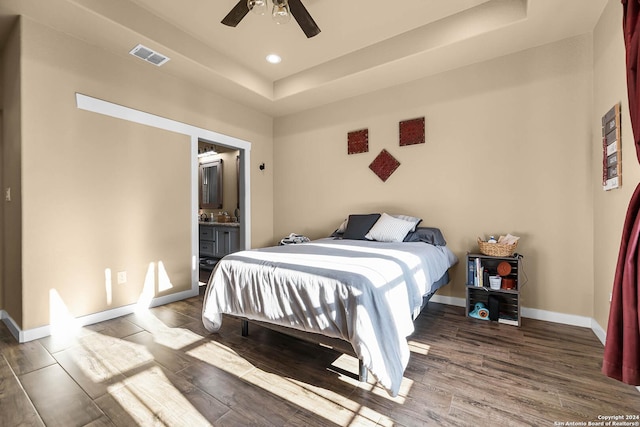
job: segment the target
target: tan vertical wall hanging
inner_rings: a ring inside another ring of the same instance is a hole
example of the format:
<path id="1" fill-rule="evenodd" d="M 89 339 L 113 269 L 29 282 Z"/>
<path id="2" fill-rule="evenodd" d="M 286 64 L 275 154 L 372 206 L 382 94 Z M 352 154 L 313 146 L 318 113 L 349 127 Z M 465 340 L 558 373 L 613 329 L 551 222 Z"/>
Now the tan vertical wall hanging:
<path id="1" fill-rule="evenodd" d="M 603 155 L 603 190 L 607 191 L 613 189 L 618 188 L 622 185 L 621 166 L 622 166 L 621 159 L 620 110 L 620 103 L 618 103 L 607 112 L 602 118 L 602 133 Z"/>

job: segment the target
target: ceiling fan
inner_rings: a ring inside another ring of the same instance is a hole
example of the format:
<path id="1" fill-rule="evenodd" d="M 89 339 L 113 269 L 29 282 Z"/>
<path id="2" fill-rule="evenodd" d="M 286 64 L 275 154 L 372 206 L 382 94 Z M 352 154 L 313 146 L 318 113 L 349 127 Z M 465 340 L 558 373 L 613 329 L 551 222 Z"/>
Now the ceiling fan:
<path id="1" fill-rule="evenodd" d="M 309 13 L 300 0 L 272 0 L 273 5 L 272 16 L 276 23 L 282 24 L 288 22 L 292 14 L 298 23 L 308 39 L 313 37 L 321 31 Z M 237 3 L 221 22 L 221 23 L 235 28 L 241 20 L 245 17 L 250 10 L 260 15 L 265 14 L 267 7 L 267 0 L 239 0 Z"/>

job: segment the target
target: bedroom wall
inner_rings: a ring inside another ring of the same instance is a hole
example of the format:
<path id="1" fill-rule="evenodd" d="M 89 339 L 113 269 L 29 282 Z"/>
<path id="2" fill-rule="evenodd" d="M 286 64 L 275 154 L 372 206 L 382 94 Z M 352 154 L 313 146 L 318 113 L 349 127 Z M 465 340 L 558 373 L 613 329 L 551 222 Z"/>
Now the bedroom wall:
<path id="1" fill-rule="evenodd" d="M 20 230 L 22 226 L 21 217 L 21 123 L 22 112 L 21 103 L 21 65 L 20 56 L 21 52 L 20 41 L 21 23 L 19 20 L 14 26 L 4 47 L 1 60 L 3 93 L 2 102 L 2 117 L 3 121 L 2 132 L 2 188 L 11 187 L 11 202 L 5 202 L 3 196 L 2 229 L 2 280 L 0 284 L 2 293 L 2 308 L 13 318 L 20 322 L 23 313 L 22 306 L 23 299 L 21 285 L 22 277 L 21 262 L 22 258 Z"/>
<path id="2" fill-rule="evenodd" d="M 625 53 L 622 26 L 622 6 L 618 0 L 610 0 L 604 10 L 594 31 L 594 109 L 592 155 L 594 214 L 594 318 L 606 332 L 610 306 L 609 297 L 612 287 L 624 220 L 629 202 L 637 184 L 640 180 L 640 169 L 636 156 L 629 116 L 625 63 Z M 600 180 L 602 168 L 602 150 L 600 118 L 614 105 L 621 102 L 622 186 L 618 189 L 603 192 Z"/>
<path id="3" fill-rule="evenodd" d="M 236 158 L 239 152 L 237 151 L 220 153 L 220 157 L 223 161 L 223 206 L 222 211 L 226 211 L 232 217 L 237 206 L 238 197 L 237 196 L 237 175 Z"/>
<path id="4" fill-rule="evenodd" d="M 527 307 L 589 317 L 593 316 L 592 216 L 592 36 L 584 35 L 433 76 L 421 80 L 275 120 L 274 133 L 275 238 L 297 231 L 315 239 L 330 234 L 349 213 L 385 212 L 422 216 L 424 225 L 441 227 L 452 249 L 462 261 L 467 251 L 477 251 L 476 236 L 511 233 L 522 237 L 518 252 L 522 253 L 529 282 L 523 289 L 523 304 Z M 426 144 L 398 147 L 398 121 L 426 116 Z M 386 149 L 402 163 L 385 184 L 367 168 L 381 149 Z M 369 128 L 369 153 L 347 155 L 347 131 Z M 454 269 L 451 283 L 439 293 L 464 299 L 464 261 Z"/>
<path id="5" fill-rule="evenodd" d="M 252 165 L 271 157 L 272 120 L 265 115 L 231 102 L 171 76 L 170 62 L 162 70 L 129 55 L 106 52 L 27 19 L 23 19 L 22 51 L 22 78 L 23 132 L 22 136 L 23 234 L 22 291 L 24 298 L 21 328 L 29 329 L 48 324 L 55 300 L 74 316 L 81 316 L 137 302 L 147 284 L 151 283 L 157 296 L 189 289 L 191 274 L 191 222 L 195 215 L 190 206 L 190 143 L 187 137 L 80 110 L 74 105 L 76 92 L 240 138 L 252 142 Z M 272 239 L 272 217 L 261 212 L 272 212 L 272 181 L 252 178 L 253 245 Z M 116 274 L 127 270 L 127 284 L 116 284 Z"/>

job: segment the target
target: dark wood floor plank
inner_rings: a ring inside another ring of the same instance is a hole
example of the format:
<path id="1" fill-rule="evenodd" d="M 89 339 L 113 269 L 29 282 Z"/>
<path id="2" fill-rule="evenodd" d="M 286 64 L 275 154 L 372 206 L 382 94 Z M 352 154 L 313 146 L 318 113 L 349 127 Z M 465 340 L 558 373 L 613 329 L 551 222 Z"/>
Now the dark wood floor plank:
<path id="1" fill-rule="evenodd" d="M 193 384 L 181 376 L 162 368 L 164 374 L 169 382 L 170 381 L 174 388 L 182 394 L 186 400 L 185 401 L 201 414 L 205 419 L 209 420 L 212 424 L 217 425 L 219 420 L 231 412 L 230 408 L 209 394 L 198 388 Z"/>
<path id="2" fill-rule="evenodd" d="M 6 359 L 0 355 L 0 426 L 42 426 L 44 425 L 40 417 L 36 411 L 32 403 Z"/>
<path id="3" fill-rule="evenodd" d="M 103 416 L 102 412 L 87 395 L 59 365 L 55 364 L 20 376 L 21 382 L 43 420 L 48 427 L 59 426 L 64 427 L 85 425 Z"/>
<path id="4" fill-rule="evenodd" d="M 366 386 L 360 387 L 349 397 L 363 408 L 367 408 L 363 412 L 375 412 L 381 415 L 388 422 L 398 423 L 402 425 L 427 425 L 447 418 L 451 408 L 453 394 L 449 391 L 441 388 L 408 381 L 403 386 L 398 397 L 392 398 L 383 390 L 379 387 L 373 390 Z"/>
<path id="5" fill-rule="evenodd" d="M 37 341 L 33 341 L 22 344 L 18 344 L 8 330 L 5 325 L 0 323 L 3 333 L 0 334 L 0 352 L 7 360 L 17 375 L 27 373 L 55 363 L 49 352 Z"/>

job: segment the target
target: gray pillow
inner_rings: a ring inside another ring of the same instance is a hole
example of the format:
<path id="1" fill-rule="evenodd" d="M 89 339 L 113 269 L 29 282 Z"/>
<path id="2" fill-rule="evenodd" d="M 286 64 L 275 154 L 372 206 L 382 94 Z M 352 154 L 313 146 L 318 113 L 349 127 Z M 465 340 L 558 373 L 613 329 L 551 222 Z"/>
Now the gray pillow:
<path id="1" fill-rule="evenodd" d="M 409 232 L 403 241 L 406 242 L 417 242 L 419 241 L 438 246 L 445 246 L 446 242 L 440 229 L 432 227 L 417 227 L 415 232 Z"/>
<path id="2" fill-rule="evenodd" d="M 379 212 L 374 214 L 359 214 L 349 215 L 347 226 L 343 235 L 343 239 L 360 240 L 366 240 L 365 236 L 380 217 Z"/>

